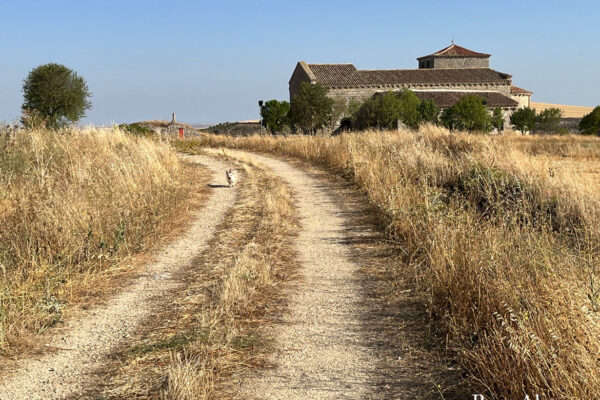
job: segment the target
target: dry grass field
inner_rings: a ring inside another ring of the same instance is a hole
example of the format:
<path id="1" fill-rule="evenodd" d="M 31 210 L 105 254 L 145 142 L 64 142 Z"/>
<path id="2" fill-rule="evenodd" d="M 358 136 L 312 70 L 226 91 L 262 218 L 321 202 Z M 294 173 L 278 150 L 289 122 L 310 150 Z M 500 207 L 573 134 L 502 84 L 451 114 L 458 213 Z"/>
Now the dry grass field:
<path id="1" fill-rule="evenodd" d="M 353 181 L 379 211 L 379 216 L 389 238 L 398 244 L 402 258 L 397 267 L 398 276 L 409 280 L 429 309 L 432 327 L 446 340 L 447 346 L 469 373 L 467 377 L 475 390 L 488 394 L 487 398 L 521 398 L 525 394 L 564 399 L 600 398 L 600 207 L 598 167 L 600 160 L 600 139 L 575 136 L 485 136 L 450 133 L 437 127 L 425 126 L 418 132 L 366 132 L 329 137 L 287 137 L 257 136 L 238 138 L 214 135 L 179 143 L 180 149 L 192 150 L 204 146 L 239 148 L 288 156 L 328 169 Z"/>
<path id="2" fill-rule="evenodd" d="M 560 109 L 563 113 L 563 118 L 581 118 L 586 115 L 593 111 L 594 107 L 578 106 L 566 105 L 546 103 L 536 102 L 531 102 L 531 108 L 535 109 L 538 113 L 546 109 L 551 108 L 556 108 Z"/>
<path id="3" fill-rule="evenodd" d="M 89 129 L 81 131 L 17 131 L 13 137 L 2 135 L 0 143 L 0 353 L 8 355 L 27 350 L 38 341 L 35 336 L 63 320 L 71 305 L 91 299 L 115 286 L 114 277 L 125 272 L 126 266 L 118 263 L 127 257 L 146 249 L 154 242 L 161 230 L 174 222 L 172 218 L 190 197 L 192 185 L 189 177 L 203 175 L 197 167 L 184 167 L 171 147 L 166 144 L 125 134 L 117 129 Z"/>

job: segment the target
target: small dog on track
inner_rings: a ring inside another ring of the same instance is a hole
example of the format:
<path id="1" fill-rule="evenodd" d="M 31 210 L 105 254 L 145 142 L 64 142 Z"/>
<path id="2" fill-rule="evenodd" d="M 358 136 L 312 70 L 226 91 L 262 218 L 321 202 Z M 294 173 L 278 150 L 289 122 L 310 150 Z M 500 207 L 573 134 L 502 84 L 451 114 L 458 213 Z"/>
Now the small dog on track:
<path id="1" fill-rule="evenodd" d="M 237 172 L 233 169 L 227 169 L 226 172 L 227 181 L 229 185 L 229 187 L 233 187 L 236 183 L 238 179 L 238 175 Z"/>

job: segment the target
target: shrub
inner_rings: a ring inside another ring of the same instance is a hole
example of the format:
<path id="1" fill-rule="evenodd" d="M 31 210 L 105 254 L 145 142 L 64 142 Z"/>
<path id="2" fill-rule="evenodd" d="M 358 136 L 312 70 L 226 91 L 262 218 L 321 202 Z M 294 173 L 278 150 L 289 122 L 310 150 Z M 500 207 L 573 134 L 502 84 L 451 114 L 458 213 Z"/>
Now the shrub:
<path id="1" fill-rule="evenodd" d="M 561 110 L 557 108 L 548 108 L 539 113 L 536 118 L 536 129 L 548 133 L 557 133 L 559 130 L 559 125 L 563 115 Z"/>
<path id="2" fill-rule="evenodd" d="M 355 126 L 359 129 L 375 128 L 382 129 L 391 129 L 396 128 L 399 120 L 407 126 L 413 129 L 418 128 L 421 118 L 419 111 L 420 100 L 411 90 L 406 90 L 400 93 L 396 93 L 389 91 L 382 94 L 377 94 L 366 100 L 359 109 L 356 114 Z"/>
<path id="3" fill-rule="evenodd" d="M 290 108 L 290 120 L 294 127 L 298 128 L 305 134 L 315 134 L 330 122 L 332 113 L 333 101 L 327 95 L 327 89 L 320 85 L 303 82 L 300 86 L 298 91 L 291 101 Z"/>
<path id="4" fill-rule="evenodd" d="M 131 134 L 143 136 L 147 136 L 152 134 L 152 129 L 151 131 L 148 127 L 138 124 L 140 123 L 133 123 L 129 124 L 123 124 L 119 125 L 119 128 L 123 131 Z"/>
<path id="5" fill-rule="evenodd" d="M 579 124 L 579 128 L 582 134 L 587 135 L 600 135 L 600 106 L 597 106 L 591 113 L 583 117 Z"/>
<path id="6" fill-rule="evenodd" d="M 452 130 L 481 131 L 488 132 L 490 125 L 490 117 L 484 103 L 482 98 L 472 95 L 466 95 L 451 107 L 443 111 L 441 118 L 443 125 Z"/>
<path id="7" fill-rule="evenodd" d="M 287 101 L 269 100 L 264 105 L 261 110 L 261 117 L 262 117 L 264 126 L 273 134 L 282 130 L 284 126 L 289 124 L 288 115 L 290 109 L 290 105 Z"/>
<path id="8" fill-rule="evenodd" d="M 515 128 L 523 133 L 534 130 L 536 122 L 536 110 L 528 107 L 524 107 L 514 111 L 510 118 L 510 122 Z"/>
<path id="9" fill-rule="evenodd" d="M 504 119 L 501 107 L 497 107 L 493 109 L 493 113 L 491 119 L 491 125 L 498 130 L 498 132 L 502 131 L 504 128 Z"/>
<path id="10" fill-rule="evenodd" d="M 432 100 L 422 100 L 418 107 L 419 118 L 421 123 L 431 123 L 436 125 L 439 124 L 439 109 Z"/>
<path id="11" fill-rule="evenodd" d="M 22 107 L 24 115 L 23 122 L 26 126 L 35 127 L 32 121 L 40 122 L 52 129 L 56 129 L 68 124 L 76 122 L 85 116 L 85 111 L 91 108 L 91 104 L 88 99 L 91 94 L 83 78 L 69 68 L 59 64 L 49 63 L 38 67 L 31 71 L 23 83 L 24 101 Z"/>
<path id="12" fill-rule="evenodd" d="M 374 96 L 365 100 L 360 107 L 356 112 L 355 116 L 354 127 L 356 129 L 361 129 L 374 128 L 379 126 L 377 116 L 379 104 L 378 96 Z"/>
<path id="13" fill-rule="evenodd" d="M 398 119 L 401 117 L 402 107 L 402 100 L 398 98 L 398 96 L 391 92 L 386 92 L 385 94 L 375 97 L 376 110 L 375 114 L 378 127 L 384 129 L 392 129 L 397 126 Z"/>
<path id="14" fill-rule="evenodd" d="M 420 114 L 418 109 L 421 102 L 419 98 L 410 90 L 407 89 L 399 94 L 400 101 L 399 108 L 400 119 L 404 124 L 412 129 L 417 129 L 421 121 Z"/>

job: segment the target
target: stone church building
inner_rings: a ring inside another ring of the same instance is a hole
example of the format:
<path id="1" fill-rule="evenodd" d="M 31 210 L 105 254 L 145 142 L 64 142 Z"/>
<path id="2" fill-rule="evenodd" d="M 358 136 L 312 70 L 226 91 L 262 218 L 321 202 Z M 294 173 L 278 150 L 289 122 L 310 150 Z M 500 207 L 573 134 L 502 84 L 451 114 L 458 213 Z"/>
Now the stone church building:
<path id="1" fill-rule="evenodd" d="M 490 54 L 480 53 L 453 44 L 435 53 L 418 58 L 418 69 L 379 70 L 357 70 L 353 64 L 309 64 L 303 61 L 298 62 L 289 82 L 290 102 L 297 92 L 301 83 L 319 84 L 327 88 L 330 98 L 340 99 L 348 103 L 352 100 L 363 101 L 379 92 L 411 90 L 421 99 L 430 99 L 441 109 L 450 107 L 462 97 L 469 94 L 477 95 L 483 99 L 488 108 L 501 107 L 507 120 L 515 109 L 530 106 L 531 92 L 512 85 L 512 75 L 489 68 Z"/>

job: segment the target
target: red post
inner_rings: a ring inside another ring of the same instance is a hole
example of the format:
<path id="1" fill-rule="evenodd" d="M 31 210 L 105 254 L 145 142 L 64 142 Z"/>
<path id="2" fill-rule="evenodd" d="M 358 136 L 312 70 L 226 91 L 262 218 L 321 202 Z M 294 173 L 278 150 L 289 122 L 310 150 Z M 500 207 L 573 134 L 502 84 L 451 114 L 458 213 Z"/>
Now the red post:
<path id="1" fill-rule="evenodd" d="M 180 127 L 178 130 L 179 135 L 179 139 L 183 139 L 184 137 L 184 128 Z"/>

